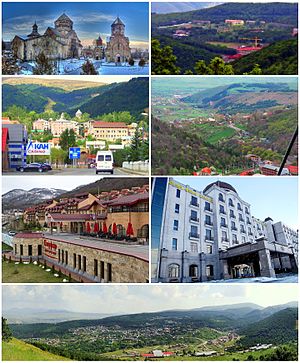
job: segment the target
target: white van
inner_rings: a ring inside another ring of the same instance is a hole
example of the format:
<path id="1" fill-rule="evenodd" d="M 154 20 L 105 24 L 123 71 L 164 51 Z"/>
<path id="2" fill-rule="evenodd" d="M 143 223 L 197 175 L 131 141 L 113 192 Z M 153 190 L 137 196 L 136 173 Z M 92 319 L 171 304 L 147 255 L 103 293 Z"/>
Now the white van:
<path id="1" fill-rule="evenodd" d="M 96 174 L 98 174 L 100 172 L 110 172 L 112 175 L 113 173 L 113 169 L 114 165 L 113 154 L 111 151 L 98 151 L 96 155 Z"/>

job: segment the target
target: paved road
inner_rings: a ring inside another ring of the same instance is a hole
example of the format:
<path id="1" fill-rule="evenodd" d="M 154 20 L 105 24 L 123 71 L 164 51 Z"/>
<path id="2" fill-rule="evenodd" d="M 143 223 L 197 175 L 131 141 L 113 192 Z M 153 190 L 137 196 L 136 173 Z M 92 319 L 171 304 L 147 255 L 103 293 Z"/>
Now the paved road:
<path id="1" fill-rule="evenodd" d="M 101 249 L 106 251 L 124 254 L 135 257 L 140 258 L 147 261 L 149 260 L 149 246 L 147 245 L 129 244 L 117 242 L 113 242 L 105 240 L 102 240 L 98 238 L 94 238 L 72 234 L 64 233 L 53 233 L 52 235 L 49 233 L 44 233 L 45 237 L 50 239 L 67 242 L 78 245 L 88 247 Z"/>
<path id="2" fill-rule="evenodd" d="M 8 172 L 4 172 L 3 175 L 11 175 L 15 176 L 20 175 L 20 176 L 27 175 L 46 175 L 44 176 L 53 175 L 67 176 L 70 175 L 96 175 L 95 169 L 81 168 L 65 168 L 67 169 L 55 170 L 54 170 L 42 173 L 34 172 L 27 172 L 23 173 L 15 171 Z M 114 169 L 114 173 L 113 175 L 139 175 L 148 176 L 148 174 L 144 174 L 139 172 L 137 173 L 131 172 L 133 171 L 128 171 L 122 168 L 116 168 Z M 99 173 L 98 176 L 107 175 L 111 175 L 110 173 Z"/>

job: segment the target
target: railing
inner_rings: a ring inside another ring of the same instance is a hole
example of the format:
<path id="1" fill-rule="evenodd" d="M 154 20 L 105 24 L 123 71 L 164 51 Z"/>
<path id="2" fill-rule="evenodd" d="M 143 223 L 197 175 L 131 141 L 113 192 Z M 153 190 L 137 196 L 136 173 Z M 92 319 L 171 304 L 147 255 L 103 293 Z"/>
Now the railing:
<path id="1" fill-rule="evenodd" d="M 225 216 L 226 212 L 221 210 L 219 212 L 220 214 L 224 214 Z"/>
<path id="2" fill-rule="evenodd" d="M 237 228 L 235 227 L 231 227 L 231 230 L 236 231 L 237 231 Z"/>
<path id="3" fill-rule="evenodd" d="M 199 218 L 189 216 L 191 217 L 189 219 L 191 223 L 191 221 L 195 222 L 199 222 Z"/>
<path id="4" fill-rule="evenodd" d="M 199 207 L 199 203 L 190 201 L 190 206 Z"/>
<path id="5" fill-rule="evenodd" d="M 189 234 L 189 238 L 198 238 L 196 239 L 200 238 L 200 235 L 198 233 L 194 233 L 190 232 Z"/>
<path id="6" fill-rule="evenodd" d="M 213 226 L 213 223 L 211 222 L 206 222 L 205 220 L 205 225 L 212 226 Z"/>
<path id="7" fill-rule="evenodd" d="M 211 236 L 205 236 L 204 242 L 205 241 L 209 241 L 213 242 L 214 240 L 215 239 Z"/>
<path id="8" fill-rule="evenodd" d="M 221 224 L 220 227 L 224 227 L 227 228 L 229 226 L 226 224 Z"/>
<path id="9" fill-rule="evenodd" d="M 210 208 L 206 208 L 205 206 L 204 211 L 207 212 L 212 212 L 214 211 Z"/>
<path id="10" fill-rule="evenodd" d="M 229 242 L 229 239 L 227 238 L 223 238 L 222 237 L 221 242 Z"/>

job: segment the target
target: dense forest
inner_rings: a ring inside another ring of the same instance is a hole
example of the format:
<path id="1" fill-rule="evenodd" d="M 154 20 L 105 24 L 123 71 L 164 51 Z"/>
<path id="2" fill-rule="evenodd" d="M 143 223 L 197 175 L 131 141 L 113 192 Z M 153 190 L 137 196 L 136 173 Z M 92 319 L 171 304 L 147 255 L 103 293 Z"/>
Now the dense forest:
<path id="1" fill-rule="evenodd" d="M 64 112 L 74 116 L 79 107 L 82 112 L 88 113 L 93 117 L 113 112 L 128 111 L 138 119 L 141 119 L 141 113 L 149 107 L 148 100 L 149 91 L 148 78 L 141 77 L 139 78 L 134 78 L 128 82 L 114 83 L 105 86 L 88 88 L 71 91 L 67 91 L 56 87 L 49 87 L 32 84 L 20 84 L 16 85 L 4 84 L 3 86 L 2 99 L 3 111 L 7 111 L 8 108 L 14 105 L 26 108 L 27 112 L 34 111 L 41 114 L 51 102 L 51 107 L 54 112 Z"/>

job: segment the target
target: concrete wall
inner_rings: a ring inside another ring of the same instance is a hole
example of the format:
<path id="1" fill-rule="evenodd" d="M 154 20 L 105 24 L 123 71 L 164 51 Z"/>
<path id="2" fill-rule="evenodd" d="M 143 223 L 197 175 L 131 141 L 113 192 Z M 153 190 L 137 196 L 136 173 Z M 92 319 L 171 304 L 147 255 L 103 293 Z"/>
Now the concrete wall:
<path id="1" fill-rule="evenodd" d="M 149 161 L 135 161 L 133 162 L 123 162 L 122 165 L 123 168 L 128 169 L 133 171 L 148 172 L 149 170 Z"/>

